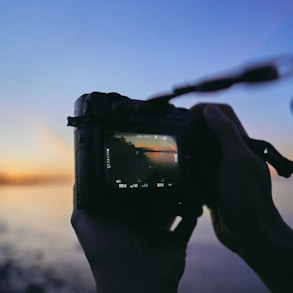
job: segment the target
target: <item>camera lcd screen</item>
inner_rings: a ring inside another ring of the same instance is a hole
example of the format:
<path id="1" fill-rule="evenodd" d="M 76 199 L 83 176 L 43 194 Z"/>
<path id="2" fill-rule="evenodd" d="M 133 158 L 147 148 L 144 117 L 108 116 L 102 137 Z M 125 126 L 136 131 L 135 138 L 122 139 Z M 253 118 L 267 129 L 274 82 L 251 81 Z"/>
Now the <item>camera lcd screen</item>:
<path id="1" fill-rule="evenodd" d="M 113 187 L 119 189 L 135 189 L 160 188 L 164 189 L 173 187 L 179 183 L 179 177 L 178 148 L 175 136 L 158 134 L 134 133 L 113 131 L 107 133 L 105 139 L 105 153 L 106 181 Z"/>

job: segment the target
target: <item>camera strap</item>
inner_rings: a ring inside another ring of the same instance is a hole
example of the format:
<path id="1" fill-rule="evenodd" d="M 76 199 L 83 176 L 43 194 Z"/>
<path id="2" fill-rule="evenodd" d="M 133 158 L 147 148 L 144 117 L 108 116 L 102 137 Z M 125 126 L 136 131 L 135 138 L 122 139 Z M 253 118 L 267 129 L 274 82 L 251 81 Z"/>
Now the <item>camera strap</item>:
<path id="1" fill-rule="evenodd" d="M 291 161 L 281 155 L 273 145 L 266 141 L 253 139 L 245 136 L 241 136 L 245 142 L 253 151 L 259 155 L 266 161 L 275 168 L 279 176 L 286 177 L 284 178 L 289 178 L 293 172 L 293 161 Z"/>
<path id="2" fill-rule="evenodd" d="M 82 116 L 71 117 L 67 117 L 67 126 L 78 127 L 83 123 L 88 123 L 93 121 L 95 117 L 94 115 L 80 115 Z"/>

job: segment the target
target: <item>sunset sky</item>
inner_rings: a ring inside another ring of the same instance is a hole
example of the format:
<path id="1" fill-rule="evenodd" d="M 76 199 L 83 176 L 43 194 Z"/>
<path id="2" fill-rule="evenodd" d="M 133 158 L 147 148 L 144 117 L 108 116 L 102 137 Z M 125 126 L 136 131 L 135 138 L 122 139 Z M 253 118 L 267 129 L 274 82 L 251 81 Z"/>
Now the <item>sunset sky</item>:
<path id="1" fill-rule="evenodd" d="M 119 138 L 123 138 L 128 142 L 134 145 L 134 147 L 148 149 L 158 151 L 165 151 L 178 152 L 177 148 L 176 137 L 174 136 L 169 135 L 147 134 L 135 134 L 127 132 L 115 132 L 115 137 Z"/>
<path id="2" fill-rule="evenodd" d="M 176 85 L 181 85 L 208 76 L 217 75 L 252 61 L 293 53 L 293 0 L 287 0 L 231 0 L 223 1 L 205 0 L 155 1 L 63 0 L 40 1 L 2 0 L 0 4 L 0 34 L 1 40 L 0 53 L 0 95 L 1 99 L 0 118 L 0 183 L 35 182 L 72 178 L 73 170 L 73 129 L 66 127 L 66 117 L 73 114 L 73 102 L 83 93 L 94 91 L 108 92 L 114 91 L 136 99 L 144 99 L 154 94 L 170 90 Z M 176 105 L 188 108 L 199 101 L 226 102 L 233 106 L 251 136 L 270 141 L 285 155 L 293 159 L 293 116 L 290 110 L 290 102 L 293 96 L 293 78 L 253 88 L 237 86 L 217 94 L 199 95 L 189 95 L 173 101 Z"/>

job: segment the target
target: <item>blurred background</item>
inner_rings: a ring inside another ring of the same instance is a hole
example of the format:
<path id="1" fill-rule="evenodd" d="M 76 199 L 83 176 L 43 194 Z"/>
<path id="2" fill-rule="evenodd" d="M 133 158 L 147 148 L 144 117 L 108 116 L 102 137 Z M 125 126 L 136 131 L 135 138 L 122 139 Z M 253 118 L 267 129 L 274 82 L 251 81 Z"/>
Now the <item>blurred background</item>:
<path id="1" fill-rule="evenodd" d="M 145 99 L 155 94 L 171 90 L 174 86 L 183 85 L 203 78 L 221 74 L 252 62 L 293 53 L 293 2 L 289 0 L 278 0 L 216 1 L 210 0 L 150 1 L 62 0 L 41 1 L 0 0 L 0 99 L 0 278 L 0 292 L 81 292 L 94 292 L 94 285 L 88 265 L 70 226 L 70 215 L 72 207 L 73 163 L 73 130 L 66 127 L 66 117 L 73 114 L 73 103 L 81 94 L 94 91 L 108 92 L 114 91 L 135 99 Z M 251 136 L 269 141 L 284 155 L 293 159 L 293 117 L 290 107 L 293 91 L 293 80 L 285 79 L 278 82 L 251 87 L 240 85 L 219 93 L 184 96 L 174 100 L 174 105 L 188 108 L 199 102 L 206 101 L 228 103 L 233 107 Z M 192 238 L 189 248 L 187 268 L 178 292 L 268 292 L 251 270 L 235 255 L 231 254 L 214 238 L 207 211 L 205 211 Z M 283 180 L 272 173 L 274 199 L 282 215 L 289 225 L 293 226 L 292 178 Z"/>

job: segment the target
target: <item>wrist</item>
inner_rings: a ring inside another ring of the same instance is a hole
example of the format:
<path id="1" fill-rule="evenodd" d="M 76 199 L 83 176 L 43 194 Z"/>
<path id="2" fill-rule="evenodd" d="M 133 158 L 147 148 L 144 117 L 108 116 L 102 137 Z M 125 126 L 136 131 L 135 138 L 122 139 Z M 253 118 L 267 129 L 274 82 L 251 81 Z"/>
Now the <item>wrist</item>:
<path id="1" fill-rule="evenodd" d="M 287 292 L 293 290 L 292 277 L 293 245 L 293 232 L 282 219 L 276 209 L 273 210 L 268 217 L 259 218 L 254 226 L 246 233 L 239 238 L 238 253 L 241 258 L 255 271 L 272 292 Z"/>

